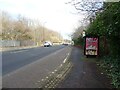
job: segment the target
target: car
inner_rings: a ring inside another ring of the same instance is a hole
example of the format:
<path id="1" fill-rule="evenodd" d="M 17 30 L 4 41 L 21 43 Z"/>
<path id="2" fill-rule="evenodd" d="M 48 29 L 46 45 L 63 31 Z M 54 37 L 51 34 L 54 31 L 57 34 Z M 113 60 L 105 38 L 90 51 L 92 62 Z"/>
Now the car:
<path id="1" fill-rule="evenodd" d="M 45 41 L 44 43 L 44 47 L 48 47 L 52 46 L 52 43 L 49 41 Z"/>
<path id="2" fill-rule="evenodd" d="M 63 43 L 62 45 L 68 46 L 68 43 Z"/>

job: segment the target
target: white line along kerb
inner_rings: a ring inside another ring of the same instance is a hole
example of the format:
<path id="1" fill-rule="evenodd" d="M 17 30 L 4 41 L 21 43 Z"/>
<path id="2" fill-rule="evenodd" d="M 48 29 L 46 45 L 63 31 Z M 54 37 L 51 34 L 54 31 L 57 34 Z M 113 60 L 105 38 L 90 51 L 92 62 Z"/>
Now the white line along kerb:
<path id="1" fill-rule="evenodd" d="M 67 58 L 65 58 L 63 62 L 64 64 L 66 62 Z"/>
<path id="2" fill-rule="evenodd" d="M 61 63 L 60 67 L 64 66 L 62 65 Z"/>
<path id="3" fill-rule="evenodd" d="M 68 53 L 66 58 L 65 58 L 63 62 L 64 64 L 69 56 L 69 53 Z"/>
<path id="4" fill-rule="evenodd" d="M 53 70 L 56 72 L 57 70 L 58 69 Z"/>
<path id="5" fill-rule="evenodd" d="M 53 72 L 52 72 L 53 74 L 55 73 Z"/>
<path id="6" fill-rule="evenodd" d="M 68 55 L 69 57 L 69 52 Z"/>

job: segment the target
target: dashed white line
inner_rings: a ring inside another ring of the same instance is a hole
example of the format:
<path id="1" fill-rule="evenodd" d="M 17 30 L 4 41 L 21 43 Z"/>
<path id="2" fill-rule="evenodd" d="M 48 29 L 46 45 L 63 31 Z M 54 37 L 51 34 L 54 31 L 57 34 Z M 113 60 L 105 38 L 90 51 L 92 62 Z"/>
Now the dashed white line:
<path id="1" fill-rule="evenodd" d="M 56 72 L 57 70 L 58 69 L 53 70 Z"/>
<path id="2" fill-rule="evenodd" d="M 29 50 L 22 50 L 20 51 L 14 51 L 9 53 L 17 53 L 27 51 Z"/>
<path id="3" fill-rule="evenodd" d="M 68 53 L 68 57 L 70 54 L 71 53 Z"/>
<path id="4" fill-rule="evenodd" d="M 53 71 L 52 73 L 54 73 Z"/>
<path id="5" fill-rule="evenodd" d="M 65 58 L 63 62 L 64 64 L 66 62 L 67 58 Z"/>
<path id="6" fill-rule="evenodd" d="M 66 57 L 63 62 L 64 64 L 68 58 L 70 54 L 68 53 Z"/>
<path id="7" fill-rule="evenodd" d="M 40 80 L 43 81 L 44 81 L 44 79 Z"/>

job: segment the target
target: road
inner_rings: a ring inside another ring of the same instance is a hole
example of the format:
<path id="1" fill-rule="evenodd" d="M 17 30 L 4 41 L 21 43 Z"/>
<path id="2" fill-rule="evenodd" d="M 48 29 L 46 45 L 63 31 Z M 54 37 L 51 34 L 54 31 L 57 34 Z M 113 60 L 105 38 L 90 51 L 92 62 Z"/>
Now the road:
<path id="1" fill-rule="evenodd" d="M 4 75 L 17 69 L 23 66 L 33 62 L 40 59 L 41 58 L 46 56 L 49 55 L 49 54 L 54 52 L 60 49 L 64 48 L 64 46 L 56 46 L 48 48 L 41 47 L 29 49 L 18 50 L 17 52 L 17 50 L 13 51 L 3 52 L 2 55 L 2 60 L 3 62 L 2 61 L 3 68 L 2 66 L 3 71 L 2 74 Z"/>
<path id="2" fill-rule="evenodd" d="M 66 57 L 67 59 L 71 51 L 71 48 L 69 46 L 65 46 L 61 45 L 62 46 L 45 47 L 43 47 L 27 49 L 5 52 L 2 54 L 3 68 L 2 66 L 3 74 L 3 87 L 8 88 L 37 88 L 40 86 L 35 83 L 39 82 L 49 74 L 53 73 L 53 71 L 57 69 L 64 61 L 65 63 Z"/>

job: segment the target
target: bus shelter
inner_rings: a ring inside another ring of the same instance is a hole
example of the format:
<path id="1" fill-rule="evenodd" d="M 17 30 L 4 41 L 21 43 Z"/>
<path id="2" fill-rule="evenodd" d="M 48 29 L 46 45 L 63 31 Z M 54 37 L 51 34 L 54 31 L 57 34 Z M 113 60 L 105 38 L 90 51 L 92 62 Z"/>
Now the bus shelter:
<path id="1" fill-rule="evenodd" d="M 86 36 L 85 39 L 84 52 L 85 55 L 88 56 L 98 56 L 99 52 L 98 53 L 99 49 L 99 40 L 98 36 Z"/>

